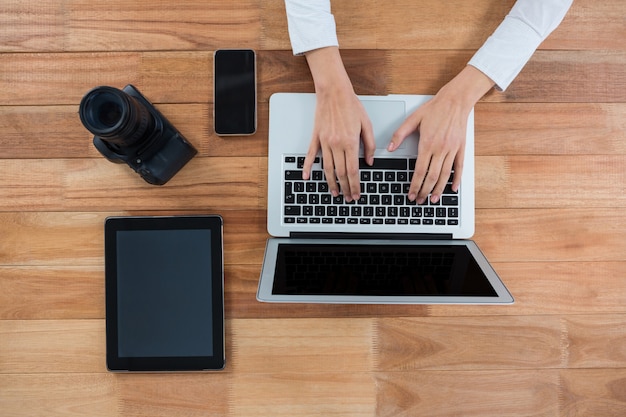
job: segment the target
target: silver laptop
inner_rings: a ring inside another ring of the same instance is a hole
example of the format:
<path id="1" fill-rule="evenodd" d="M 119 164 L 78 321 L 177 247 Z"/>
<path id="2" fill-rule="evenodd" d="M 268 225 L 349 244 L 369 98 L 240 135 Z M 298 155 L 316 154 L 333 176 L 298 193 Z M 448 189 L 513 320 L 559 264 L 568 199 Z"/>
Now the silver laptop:
<path id="1" fill-rule="evenodd" d="M 268 239 L 257 295 L 257 300 L 266 302 L 412 304 L 504 304 L 513 302 L 513 298 L 474 242 L 468 239 L 474 234 L 474 136 L 473 111 L 468 118 L 465 158 L 461 187 L 456 193 L 448 185 L 437 205 L 429 201 L 420 205 L 407 199 L 408 187 L 414 169 L 419 137 L 417 133 L 406 139 L 398 150 L 391 152 L 386 151 L 390 138 L 406 117 L 433 96 L 419 95 L 359 96 L 371 120 L 377 147 L 374 166 L 370 167 L 361 162 L 361 199 L 347 203 L 342 196 L 332 197 L 326 184 L 321 156 L 313 164 L 310 180 L 302 181 L 302 165 L 312 137 L 316 100 L 315 94 L 297 93 L 277 93 L 270 97 L 268 172 L 268 231 L 274 238 Z"/>

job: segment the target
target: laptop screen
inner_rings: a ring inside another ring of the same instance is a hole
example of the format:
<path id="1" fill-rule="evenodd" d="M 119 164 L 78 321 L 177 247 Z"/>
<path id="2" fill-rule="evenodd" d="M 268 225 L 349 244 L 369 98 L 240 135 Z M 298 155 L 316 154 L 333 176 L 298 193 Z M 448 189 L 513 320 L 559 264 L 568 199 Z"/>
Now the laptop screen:
<path id="1" fill-rule="evenodd" d="M 473 241 L 466 240 L 422 239 L 413 240 L 377 239 L 309 238 L 273 238 L 268 240 L 257 295 L 258 301 L 273 302 L 391 304 L 509 304 L 513 302 L 513 298 L 489 263 Z"/>
<path id="2" fill-rule="evenodd" d="M 339 247 L 319 244 L 290 244 L 278 246 L 277 266 L 272 293 L 280 294 L 387 296 L 427 296 L 436 295 L 497 297 L 496 293 L 486 277 L 464 246 L 402 245 L 377 246 L 367 245 L 347 245 Z"/>

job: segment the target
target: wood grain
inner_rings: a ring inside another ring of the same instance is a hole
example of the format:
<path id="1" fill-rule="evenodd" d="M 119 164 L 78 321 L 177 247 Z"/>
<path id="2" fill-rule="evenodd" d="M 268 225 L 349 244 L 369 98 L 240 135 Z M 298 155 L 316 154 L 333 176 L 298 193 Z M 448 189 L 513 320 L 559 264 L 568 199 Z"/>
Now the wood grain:
<path id="1" fill-rule="evenodd" d="M 432 371 L 382 373 L 376 376 L 378 405 L 376 415 L 387 417 L 395 416 L 406 417 L 418 415 L 431 416 L 506 416 L 535 415 L 551 416 L 566 415 L 559 412 L 558 371 L 549 369 L 541 370 L 461 371 L 438 372 Z M 443 397 L 447 400 L 435 401 L 431 399 Z"/>
<path id="2" fill-rule="evenodd" d="M 0 415 L 5 416 L 317 416 L 626 416 L 626 224 L 624 217 L 626 186 L 626 3 L 622 0 L 576 0 L 563 22 L 542 45 L 506 92 L 491 91 L 475 106 L 476 241 L 516 300 L 509 306 L 451 305 L 343 305 L 258 303 L 255 296 L 266 242 L 268 99 L 276 91 L 311 92 L 315 91 L 305 58 L 292 56 L 283 0 L 150 0 L 93 2 L 88 0 L 3 0 L 0 12 Z M 226 345 L 227 369 L 215 373 L 113 374 L 105 369 L 103 222 L 110 215 L 221 214 L 224 220 Z M 333 0 L 332 7 L 345 66 L 358 94 L 434 94 L 456 74 L 513 6 L 515 0 L 398 0 L 394 2 Z M 126 166 L 109 163 L 97 152 L 77 113 L 81 97 L 94 86 L 134 84 L 197 147 L 199 154 L 163 188 L 148 185 Z M 220 138 L 213 133 L 213 52 L 219 48 L 254 48 L 258 58 L 258 132 L 250 137 Z"/>
<path id="3" fill-rule="evenodd" d="M 3 5 L 5 11 L 0 17 L 1 52 L 135 50 L 197 50 L 245 44 L 256 49 L 290 49 L 283 0 L 250 0 L 231 2 L 220 0 L 208 3 L 198 0 L 190 0 L 173 5 L 165 0 L 155 1 L 139 0 L 131 4 L 119 0 L 98 4 L 84 0 L 45 0 L 36 2 L 8 0 Z M 336 20 L 341 47 L 348 49 L 393 49 L 400 45 L 407 49 L 477 49 L 512 7 L 514 1 L 475 0 L 470 3 L 460 0 L 442 3 L 435 0 L 425 0 L 417 4 L 408 0 L 396 2 L 393 8 L 372 0 L 358 4 L 348 1 L 333 1 L 332 6 Z M 541 47 L 552 49 L 624 49 L 623 3 L 619 0 L 611 0 L 598 3 L 591 0 L 579 0 L 574 5 L 561 25 Z M 444 30 L 454 26 L 454 31 Z M 591 31 L 595 36 L 587 36 Z"/>
<path id="4" fill-rule="evenodd" d="M 557 368 L 563 366 L 563 356 L 567 349 L 564 345 L 565 340 L 558 317 L 541 316 L 521 317 L 491 317 L 418 318 L 382 319 L 377 322 L 375 345 L 378 371 L 387 372 L 414 370 L 475 370 Z"/>

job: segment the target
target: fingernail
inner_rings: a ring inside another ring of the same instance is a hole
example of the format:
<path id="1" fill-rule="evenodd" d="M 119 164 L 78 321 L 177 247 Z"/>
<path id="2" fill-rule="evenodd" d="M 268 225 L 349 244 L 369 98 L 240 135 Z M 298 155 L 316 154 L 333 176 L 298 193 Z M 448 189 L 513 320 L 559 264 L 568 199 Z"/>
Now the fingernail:
<path id="1" fill-rule="evenodd" d="M 408 199 L 413 202 L 413 200 L 414 202 L 416 198 L 416 194 L 412 193 L 411 192 L 408 196 Z"/>
<path id="2" fill-rule="evenodd" d="M 338 191 L 334 190 L 332 190 L 331 193 L 333 197 L 337 197 L 339 195 Z"/>
<path id="3" fill-rule="evenodd" d="M 352 196 L 352 199 L 356 201 L 357 200 L 359 200 L 360 196 L 361 195 L 355 194 Z"/>
<path id="4" fill-rule="evenodd" d="M 434 205 L 435 204 L 439 201 L 439 196 L 437 195 L 432 195 L 431 197 L 431 201 Z"/>
<path id="5" fill-rule="evenodd" d="M 391 141 L 388 145 L 387 150 L 389 151 L 393 151 L 394 149 L 394 143 L 392 142 Z"/>

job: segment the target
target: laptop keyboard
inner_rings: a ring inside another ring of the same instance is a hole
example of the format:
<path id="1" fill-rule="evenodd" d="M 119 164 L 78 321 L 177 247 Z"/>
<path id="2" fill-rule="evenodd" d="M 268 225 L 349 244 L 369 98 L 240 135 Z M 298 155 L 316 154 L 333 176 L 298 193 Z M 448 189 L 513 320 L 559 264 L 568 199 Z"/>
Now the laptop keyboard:
<path id="1" fill-rule="evenodd" d="M 459 195 L 451 190 L 451 177 L 439 202 L 433 204 L 429 199 L 423 204 L 419 205 L 408 200 L 407 196 L 416 161 L 416 158 L 376 158 L 373 166 L 367 165 L 362 157 L 360 161 L 361 198 L 356 201 L 346 202 L 341 194 L 336 198 L 330 194 L 319 156 L 315 161 L 309 180 L 302 180 L 302 169 L 305 156 L 299 155 L 284 156 L 284 185 L 283 222 L 289 224 L 393 225 L 434 225 L 441 226 L 450 225 L 454 226 L 459 224 Z"/>

